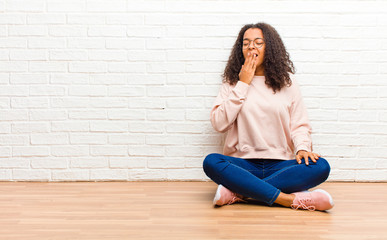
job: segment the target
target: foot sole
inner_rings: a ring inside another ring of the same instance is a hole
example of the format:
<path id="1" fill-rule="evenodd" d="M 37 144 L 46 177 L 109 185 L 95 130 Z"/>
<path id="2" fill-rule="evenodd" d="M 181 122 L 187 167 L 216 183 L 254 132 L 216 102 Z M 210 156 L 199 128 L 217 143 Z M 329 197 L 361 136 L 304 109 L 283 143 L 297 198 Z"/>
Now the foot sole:
<path id="1" fill-rule="evenodd" d="M 220 199 L 221 195 L 220 194 L 220 189 L 224 186 L 220 185 L 219 185 L 216 192 L 215 196 L 213 200 L 213 205 L 216 206 L 217 205 L 216 202 Z"/>

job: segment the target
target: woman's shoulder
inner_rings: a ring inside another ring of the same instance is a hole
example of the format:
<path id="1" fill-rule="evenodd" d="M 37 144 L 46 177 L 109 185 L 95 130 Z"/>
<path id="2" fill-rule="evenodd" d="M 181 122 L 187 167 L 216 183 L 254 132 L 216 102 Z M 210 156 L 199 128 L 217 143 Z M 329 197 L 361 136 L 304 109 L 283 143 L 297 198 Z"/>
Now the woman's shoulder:
<path id="1" fill-rule="evenodd" d="M 290 81 L 291 79 L 291 84 L 287 86 L 285 91 L 287 94 L 292 96 L 292 97 L 300 95 L 300 87 L 297 78 L 294 74 L 290 73 L 289 72 Z"/>

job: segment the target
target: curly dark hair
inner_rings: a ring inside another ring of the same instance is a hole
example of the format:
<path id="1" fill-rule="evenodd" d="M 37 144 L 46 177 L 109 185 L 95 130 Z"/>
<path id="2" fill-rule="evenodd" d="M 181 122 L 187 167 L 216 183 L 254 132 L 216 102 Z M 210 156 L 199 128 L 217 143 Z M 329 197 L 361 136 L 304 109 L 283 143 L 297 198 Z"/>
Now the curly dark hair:
<path id="1" fill-rule="evenodd" d="M 264 54 L 264 60 L 263 62 L 265 78 L 265 83 L 272 88 L 274 92 L 279 91 L 285 86 L 289 86 L 293 83 L 290 78 L 289 73 L 295 74 L 295 69 L 292 61 L 291 60 L 282 40 L 278 33 L 271 25 L 262 22 L 254 24 L 248 24 L 242 27 L 240 31 L 233 47 L 222 77 L 224 82 L 228 82 L 232 85 L 236 84 L 239 80 L 239 73 L 245 61 L 242 50 L 243 38 L 245 31 L 251 28 L 258 28 L 262 30 L 264 41 L 266 45 Z"/>

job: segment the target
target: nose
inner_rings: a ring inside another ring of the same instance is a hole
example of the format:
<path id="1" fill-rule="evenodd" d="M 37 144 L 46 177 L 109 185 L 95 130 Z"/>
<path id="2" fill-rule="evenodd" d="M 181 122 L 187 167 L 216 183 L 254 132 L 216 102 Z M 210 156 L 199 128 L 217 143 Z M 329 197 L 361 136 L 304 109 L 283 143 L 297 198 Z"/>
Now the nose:
<path id="1" fill-rule="evenodd" d="M 248 50 L 249 49 L 255 48 L 255 45 L 253 41 L 250 41 L 248 46 Z"/>

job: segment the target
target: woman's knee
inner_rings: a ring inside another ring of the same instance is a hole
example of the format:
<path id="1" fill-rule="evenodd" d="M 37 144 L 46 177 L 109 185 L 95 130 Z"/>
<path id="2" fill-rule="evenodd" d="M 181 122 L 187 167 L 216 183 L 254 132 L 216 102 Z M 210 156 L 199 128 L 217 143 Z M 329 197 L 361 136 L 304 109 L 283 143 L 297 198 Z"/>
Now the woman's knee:
<path id="1" fill-rule="evenodd" d="M 212 153 L 208 155 L 207 155 L 204 160 L 203 163 L 203 168 L 206 172 L 206 170 L 214 169 L 217 162 L 219 161 L 221 154 L 216 153 Z"/>
<path id="2" fill-rule="evenodd" d="M 323 179 L 324 177 L 324 181 L 329 177 L 330 171 L 331 170 L 330 166 L 328 162 L 325 158 L 321 158 L 321 157 L 317 160 L 317 164 L 319 167 L 319 173 L 321 174 L 319 174 Z"/>

